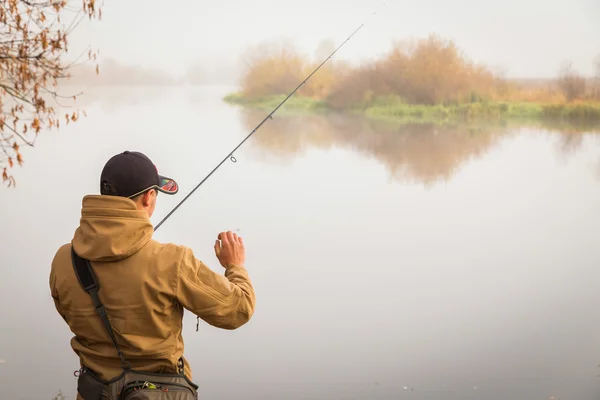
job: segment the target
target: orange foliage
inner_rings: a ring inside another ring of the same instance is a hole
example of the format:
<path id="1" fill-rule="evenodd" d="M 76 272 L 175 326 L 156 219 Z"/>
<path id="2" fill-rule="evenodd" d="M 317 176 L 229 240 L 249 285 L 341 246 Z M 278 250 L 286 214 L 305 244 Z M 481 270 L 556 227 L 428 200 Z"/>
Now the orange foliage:
<path id="1" fill-rule="evenodd" d="M 76 20 L 70 21 L 66 26 L 61 24 L 61 19 L 67 11 L 73 11 L 74 7 L 64 0 L 54 2 L 45 0 L 3 0 L 0 9 L 0 96 L 0 167 L 2 171 L 2 181 L 14 186 L 15 180 L 9 173 L 15 161 L 22 166 L 23 157 L 20 151 L 20 145 L 33 146 L 35 139 L 42 129 L 59 128 L 59 116 L 48 100 L 62 97 L 55 91 L 59 79 L 68 77 L 67 71 L 70 66 L 60 58 L 68 51 L 68 36 L 79 21 L 87 16 L 89 20 L 101 17 L 101 10 L 96 4 L 95 0 L 83 0 L 83 5 L 77 9 Z M 66 122 L 78 120 L 78 111 L 66 115 Z M 95 59 L 95 54 L 88 52 L 89 59 Z M 28 138 L 30 133 L 34 135 L 33 139 Z"/>
<path id="2" fill-rule="evenodd" d="M 384 58 L 376 63 L 358 68 L 354 73 L 336 83 L 329 100 L 339 107 L 347 106 L 358 99 L 368 101 L 374 96 L 397 95 L 407 102 L 417 104 L 432 104 L 471 101 L 478 98 L 496 98 L 501 88 L 502 81 L 484 66 L 475 65 L 464 57 L 453 42 L 444 40 L 432 34 L 428 38 L 405 44 L 396 44 L 390 53 Z M 351 91 L 360 91 L 353 94 L 349 93 L 347 86 L 352 86 Z"/>
<path id="3" fill-rule="evenodd" d="M 248 67 L 247 71 L 242 78 L 242 92 L 244 96 L 249 98 L 270 95 L 275 95 L 291 91 L 294 87 L 298 85 L 303 71 L 305 62 L 301 56 L 296 53 L 293 49 L 287 49 L 283 46 L 278 49 L 265 46 L 261 48 L 253 49 L 252 54 L 258 54 L 251 57 L 248 61 Z"/>
<path id="4" fill-rule="evenodd" d="M 323 100 L 332 108 L 366 107 L 379 97 L 394 96 L 401 101 L 414 104 L 452 104 L 484 100 L 526 102 L 564 102 L 567 97 L 592 98 L 600 93 L 600 57 L 598 63 L 598 73 L 596 89 L 587 90 L 584 97 L 581 89 L 575 95 L 566 92 L 566 84 L 561 88 L 560 79 L 543 83 L 531 82 L 519 83 L 505 79 L 485 66 L 474 63 L 465 56 L 453 41 L 444 39 L 435 34 L 422 39 L 395 43 L 391 50 L 379 60 L 351 68 L 331 59 L 298 91 L 297 95 Z M 248 67 L 242 81 L 242 95 L 249 97 L 286 94 L 293 90 L 321 61 L 309 63 L 296 52 L 289 50 L 279 50 L 262 57 L 258 56 Z"/>
<path id="5" fill-rule="evenodd" d="M 310 75 L 310 73 L 323 61 L 310 62 L 294 49 L 291 45 L 283 43 L 278 45 L 272 43 L 254 48 L 249 50 L 246 62 L 247 68 L 241 79 L 241 94 L 247 98 L 258 98 L 264 96 L 286 94 L 293 90 Z M 342 67 L 335 68 L 336 63 L 330 60 L 299 89 L 297 95 L 319 99 L 327 96 L 332 87 L 331 83 L 336 80 L 336 75 Z"/>
<path id="6" fill-rule="evenodd" d="M 502 81 L 486 68 L 472 63 L 463 56 L 453 42 L 444 40 L 432 34 L 428 38 L 405 44 L 396 44 L 386 57 L 373 63 L 354 68 L 337 65 L 326 64 L 297 92 L 301 96 L 325 99 L 334 107 L 346 107 L 354 104 L 368 102 L 375 96 L 395 94 L 411 103 L 428 104 L 469 101 L 475 96 L 490 98 L 496 97 L 502 89 Z M 266 95 L 288 93 L 319 64 L 305 62 L 300 55 L 292 51 L 282 50 L 259 58 L 249 65 L 242 81 L 242 94 L 249 97 L 258 97 Z"/>

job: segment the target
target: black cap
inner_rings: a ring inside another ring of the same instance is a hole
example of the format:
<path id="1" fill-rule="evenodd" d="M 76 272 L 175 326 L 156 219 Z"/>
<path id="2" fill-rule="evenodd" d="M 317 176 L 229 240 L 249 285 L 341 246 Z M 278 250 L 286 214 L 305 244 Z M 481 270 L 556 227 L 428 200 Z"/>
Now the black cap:
<path id="1" fill-rule="evenodd" d="M 178 192 L 178 184 L 172 179 L 159 175 L 158 170 L 154 163 L 143 153 L 131 151 L 126 151 L 112 157 L 106 164 L 102 170 L 100 182 L 100 191 L 102 195 L 107 195 L 127 197 L 133 197 L 146 191 L 153 188 L 163 193 L 174 195 Z"/>

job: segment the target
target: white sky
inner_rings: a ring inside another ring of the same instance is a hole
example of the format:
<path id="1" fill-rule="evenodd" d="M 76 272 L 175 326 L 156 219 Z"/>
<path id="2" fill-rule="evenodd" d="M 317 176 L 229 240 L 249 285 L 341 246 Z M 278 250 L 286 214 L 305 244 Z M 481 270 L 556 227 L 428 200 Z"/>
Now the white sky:
<path id="1" fill-rule="evenodd" d="M 454 40 L 473 60 L 506 70 L 509 76 L 526 77 L 554 77 L 562 62 L 569 59 L 581 73 L 592 74 L 592 62 L 600 53 L 600 0 L 514 0 L 492 1 L 470 0 L 389 0 L 385 6 L 378 0 L 313 0 L 293 1 L 255 0 L 251 1 L 231 0 L 210 1 L 200 0 L 180 0 L 172 2 L 152 0 L 105 1 L 102 21 L 80 24 L 71 40 L 72 47 L 80 49 L 88 45 L 99 48 L 102 57 L 112 57 L 123 63 L 163 69 L 171 73 L 181 73 L 192 61 L 215 62 L 215 56 L 227 63 L 237 62 L 248 45 L 267 40 L 290 39 L 302 50 L 312 54 L 321 40 L 331 38 L 338 44 L 377 9 L 382 9 L 336 56 L 346 59 L 361 59 L 379 54 L 389 49 L 393 40 L 437 33 Z"/>

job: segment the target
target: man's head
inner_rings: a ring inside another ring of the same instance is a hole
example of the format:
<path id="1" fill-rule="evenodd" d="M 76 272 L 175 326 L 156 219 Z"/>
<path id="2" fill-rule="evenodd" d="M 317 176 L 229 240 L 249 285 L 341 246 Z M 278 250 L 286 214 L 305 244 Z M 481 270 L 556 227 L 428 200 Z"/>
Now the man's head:
<path id="1" fill-rule="evenodd" d="M 178 192 L 178 184 L 172 179 L 159 175 L 157 168 L 151 160 L 145 155 L 139 152 L 126 151 L 112 157 L 106 164 L 102 170 L 100 182 L 100 191 L 102 195 L 108 195 L 125 197 L 133 200 L 136 204 L 138 209 L 147 211 L 149 216 L 152 216 L 155 208 L 157 195 L 159 191 L 163 193 L 174 195 Z"/>

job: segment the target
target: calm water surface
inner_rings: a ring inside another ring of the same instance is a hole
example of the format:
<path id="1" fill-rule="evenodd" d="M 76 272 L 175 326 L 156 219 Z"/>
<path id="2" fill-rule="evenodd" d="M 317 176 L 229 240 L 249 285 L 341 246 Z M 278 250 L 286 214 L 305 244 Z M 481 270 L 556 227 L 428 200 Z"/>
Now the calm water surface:
<path id="1" fill-rule="evenodd" d="M 184 328 L 187 352 L 203 399 L 290 399 L 595 399 L 600 393 L 599 247 L 596 240 L 600 219 L 600 140 L 597 134 L 568 134 L 537 129 L 396 127 L 339 117 L 287 117 L 276 113 L 236 154 L 238 162 L 224 164 L 156 233 L 157 240 L 187 245 L 216 271 L 222 271 L 213 254 L 213 243 L 220 230 L 239 230 L 247 245 L 247 265 L 257 291 L 257 311 L 251 323 L 236 331 L 221 331 L 202 323 L 197 333 L 195 316 L 187 313 Z M 100 170 L 109 156 L 126 149 L 145 151 L 157 164 L 161 172 L 178 180 L 183 192 L 174 198 L 161 196 L 153 220 L 157 224 L 267 113 L 243 111 L 219 101 L 230 88 L 215 87 L 191 89 L 157 89 L 92 93 L 97 100 L 85 104 L 88 117 L 57 132 L 41 135 L 35 149 L 25 151 L 26 167 L 17 171 L 17 189 L 2 189 L 0 296 L 0 381 L 3 399 L 50 400 L 60 390 L 74 400 L 77 360 L 68 343 L 72 335 L 54 309 L 48 286 L 49 265 L 57 247 L 69 241 L 78 224 L 82 195 L 97 192 Z"/>

